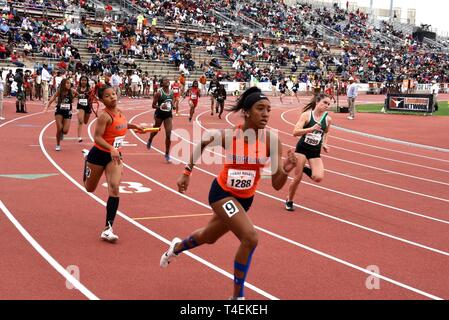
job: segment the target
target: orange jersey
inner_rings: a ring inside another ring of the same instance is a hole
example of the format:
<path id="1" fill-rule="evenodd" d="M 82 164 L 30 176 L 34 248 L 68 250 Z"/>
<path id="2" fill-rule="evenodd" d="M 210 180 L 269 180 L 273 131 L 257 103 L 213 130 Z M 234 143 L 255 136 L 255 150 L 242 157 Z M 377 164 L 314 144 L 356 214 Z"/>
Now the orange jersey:
<path id="1" fill-rule="evenodd" d="M 222 189 L 228 192 L 232 195 L 238 198 L 251 198 L 256 192 L 257 186 L 261 177 L 260 170 L 265 167 L 269 160 L 265 134 L 251 144 L 245 141 L 241 125 L 235 129 L 232 141 L 232 148 L 227 148 L 224 167 L 217 178 L 217 181 Z"/>
<path id="2" fill-rule="evenodd" d="M 104 132 L 102 136 L 105 141 L 116 149 L 120 149 L 124 141 L 127 130 L 128 123 L 124 115 L 120 112 L 116 115 L 112 113 L 105 109 L 104 111 L 112 117 L 113 121 L 111 124 L 107 125 Z M 101 150 L 106 152 L 110 152 L 110 151 L 102 147 L 95 143 L 95 147 Z"/>
<path id="3" fill-rule="evenodd" d="M 172 92 L 173 90 L 174 96 L 175 98 L 179 98 L 180 96 L 180 83 L 176 82 L 171 85 Z"/>

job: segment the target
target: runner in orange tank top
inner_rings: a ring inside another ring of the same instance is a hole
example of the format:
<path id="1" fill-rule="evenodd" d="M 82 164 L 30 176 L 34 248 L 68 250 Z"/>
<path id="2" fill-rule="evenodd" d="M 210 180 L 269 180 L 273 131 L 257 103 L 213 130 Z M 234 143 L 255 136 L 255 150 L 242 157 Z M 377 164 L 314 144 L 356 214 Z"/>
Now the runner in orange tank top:
<path id="1" fill-rule="evenodd" d="M 140 133 L 145 129 L 140 126 L 128 123 L 124 115 L 117 106 L 117 96 L 115 91 L 112 87 L 105 85 L 98 90 L 98 96 L 100 100 L 105 106 L 104 112 L 99 115 L 96 125 L 94 137 L 94 146 L 88 153 L 86 159 L 84 173 L 84 183 L 85 187 L 88 192 L 94 192 L 104 171 L 108 185 L 108 190 L 109 196 L 106 209 L 106 225 L 104 230 L 101 235 L 101 239 L 110 242 L 115 242 L 119 237 L 113 233 L 112 226 L 118 209 L 119 201 L 119 187 L 123 170 L 122 157 L 120 149 L 124 141 L 125 136 L 128 129 L 133 129 Z"/>
<path id="2" fill-rule="evenodd" d="M 178 181 L 178 188 L 181 193 L 186 192 L 190 181 L 190 176 L 196 162 L 206 147 L 215 146 L 222 146 L 226 153 L 224 166 L 217 179 L 213 181 L 209 195 L 209 202 L 214 214 L 207 226 L 194 232 L 184 240 L 174 237 L 167 252 L 162 255 L 160 262 L 160 266 L 165 268 L 176 257 L 181 253 L 204 244 L 212 244 L 229 231 L 233 232 L 240 242 L 234 261 L 234 290 L 231 299 L 244 300 L 244 294 L 243 290 L 251 259 L 258 242 L 258 236 L 254 226 L 246 214 L 252 204 L 257 187 L 261 177 L 261 170 L 266 166 L 271 165 L 271 183 L 274 189 L 279 190 L 284 186 L 288 178 L 288 174 L 296 167 L 297 161 L 292 150 L 287 151 L 287 157 L 282 163 L 282 144 L 276 135 L 265 129 L 269 119 L 271 108 L 270 101 L 258 88 L 254 87 L 249 89 L 238 99 L 237 104 L 231 111 L 235 112 L 242 111 L 245 120 L 243 124 L 234 129 L 220 130 L 211 133 L 209 137 L 203 139 L 190 158 L 190 163 L 186 166 L 183 174 Z"/>

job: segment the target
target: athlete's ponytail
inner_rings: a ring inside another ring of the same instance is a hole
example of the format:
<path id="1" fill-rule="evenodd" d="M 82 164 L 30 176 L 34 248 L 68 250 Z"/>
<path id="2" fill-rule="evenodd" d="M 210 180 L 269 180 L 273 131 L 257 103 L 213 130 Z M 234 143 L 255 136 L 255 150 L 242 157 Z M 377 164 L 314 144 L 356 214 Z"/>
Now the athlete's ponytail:
<path id="1" fill-rule="evenodd" d="M 326 94 L 322 93 L 320 93 L 312 98 L 312 100 L 304 107 L 303 112 L 304 112 L 315 109 L 318 103 L 326 98 L 330 98 L 330 96 Z"/>
<path id="2" fill-rule="evenodd" d="M 268 99 L 262 92 L 258 87 L 252 87 L 247 90 L 238 98 L 237 103 L 236 105 L 232 107 L 231 112 L 235 112 L 242 111 L 242 112 L 249 111 L 254 104 L 261 100 L 268 100 Z"/>

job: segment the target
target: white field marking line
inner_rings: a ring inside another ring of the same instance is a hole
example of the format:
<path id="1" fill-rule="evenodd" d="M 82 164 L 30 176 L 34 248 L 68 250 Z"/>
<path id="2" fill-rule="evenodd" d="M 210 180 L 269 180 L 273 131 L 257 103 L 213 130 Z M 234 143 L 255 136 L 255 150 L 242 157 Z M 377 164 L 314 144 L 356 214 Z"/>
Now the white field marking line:
<path id="1" fill-rule="evenodd" d="M 352 226 L 358 228 L 389 238 L 405 243 L 431 251 L 445 256 L 449 256 L 449 253 L 441 250 L 426 246 L 425 245 L 408 240 L 386 233 L 373 229 L 364 226 L 342 219 L 332 216 L 316 210 L 301 206 L 295 204 L 295 206 L 304 210 L 341 222 Z M 257 193 L 283 203 L 286 201 L 260 191 L 257 191 Z M 216 175 L 197 166 L 196 165 L 197 170 L 198 170 L 214 177 L 216 177 Z M 132 132 L 137 139 L 146 145 L 146 142 L 141 139 L 133 132 Z M 173 159 L 182 163 L 186 164 L 185 162 L 172 156 L 172 160 Z M 161 154 L 166 154 L 158 149 L 154 147 L 154 151 L 155 150 Z M 205 111 L 197 116 L 197 120 L 202 114 L 209 112 Z M 140 115 L 136 115 L 135 117 L 130 120 L 131 121 Z M 188 141 L 191 144 L 195 145 L 196 144 Z M 210 152 L 214 153 L 213 151 Z"/>
<path id="2" fill-rule="evenodd" d="M 389 138 L 377 135 L 362 132 L 354 130 L 348 129 L 334 125 L 334 129 L 345 132 L 369 138 L 392 143 L 419 148 L 432 151 L 436 151 L 445 153 L 449 153 L 449 149 L 438 147 L 420 144 L 406 141 L 397 139 Z"/>
<path id="3" fill-rule="evenodd" d="M 358 266 L 346 261 L 312 248 L 294 241 L 262 228 L 257 226 L 254 227 L 260 231 L 268 234 L 275 238 L 287 242 L 303 249 L 314 253 L 323 257 L 357 270 L 361 272 L 383 280 L 410 291 L 414 292 L 432 299 L 439 300 L 443 300 L 443 299 L 415 288 L 392 279 L 387 277 L 373 272 Z M 200 202 L 193 198 L 186 196 L 170 188 L 164 187 L 177 195 L 187 199 L 204 207 L 210 209 L 210 206 Z M 197 169 L 205 173 L 210 175 L 215 176 L 215 175 L 201 168 L 197 167 Z M 152 182 L 154 180 L 137 171 L 131 168 L 135 172 L 143 177 L 151 179 Z M 146 144 L 136 133 L 132 132 L 135 137 L 143 143 Z M 153 149 L 161 154 L 166 154 L 153 146 L 152 146 L 152 150 Z M 271 196 L 263 193 L 259 193 L 274 199 L 278 199 Z M 185 164 L 182 160 L 174 158 L 173 159 Z M 301 207 L 303 208 L 307 210 L 307 208 Z"/>
<path id="4" fill-rule="evenodd" d="M 19 120 L 30 117 L 41 114 L 42 114 L 46 113 L 42 111 L 40 112 L 39 112 L 23 116 L 16 118 L 13 119 L 3 123 L 0 126 L 0 128 L 6 125 Z"/>
<path id="5" fill-rule="evenodd" d="M 334 136 L 331 137 L 331 138 L 351 143 L 369 147 L 381 150 L 389 151 L 406 155 L 411 156 L 428 159 L 443 162 L 449 163 L 449 160 L 441 159 L 428 156 L 420 155 L 413 153 L 402 151 L 387 148 L 359 142 Z M 285 114 L 295 110 L 289 110 L 281 114 L 281 119 L 285 122 L 292 125 L 293 126 L 295 126 L 295 124 L 289 121 L 285 118 Z"/>
<path id="6" fill-rule="evenodd" d="M 324 157 L 338 161 L 356 165 L 359 166 L 384 172 L 396 175 L 403 176 L 414 179 L 428 182 L 437 184 L 449 186 L 449 183 L 424 178 L 406 174 L 389 170 L 363 164 L 351 161 L 338 158 L 327 155 L 322 155 L 322 157 Z M 271 128 L 276 130 L 282 133 L 287 135 L 291 135 L 291 134 L 278 129 L 267 126 L 267 128 Z M 295 148 L 295 146 L 290 145 L 282 143 L 285 146 L 291 148 Z"/>
<path id="7" fill-rule="evenodd" d="M 446 170 L 432 167 L 418 164 L 409 162 L 392 159 L 379 156 L 367 153 L 357 151 L 340 147 L 333 145 L 328 145 L 336 149 L 338 149 L 350 152 L 357 154 L 364 155 L 366 156 L 375 158 L 394 162 L 408 165 L 413 166 L 424 168 L 429 170 L 433 170 L 442 172 L 449 173 L 449 170 Z M 294 124 L 290 122 L 283 119 L 281 119 L 285 122 L 294 126 Z M 287 135 L 293 136 L 293 135 L 283 131 L 279 130 L 281 132 Z"/>
<path id="8" fill-rule="evenodd" d="M 60 167 L 48 154 L 43 145 L 43 141 L 42 139 L 43 133 L 51 123 L 45 127 L 41 133 L 40 139 L 41 149 L 47 158 L 55 167 L 59 171 L 70 181 L 82 191 L 104 206 L 106 206 L 106 202 L 105 202 L 95 195 L 87 192 L 83 186 L 82 186 Z M 116 213 L 126 221 L 164 243 L 170 245 L 171 241 L 163 237 L 157 233 L 149 229 L 137 222 L 121 211 L 117 211 Z M 226 271 L 202 258 L 190 252 L 183 252 L 189 257 L 203 264 L 213 270 L 232 280 L 234 279 L 234 275 Z M 210 206 L 204 206 L 204 204 L 179 193 L 176 191 L 145 175 L 124 163 L 125 167 L 146 179 L 154 183 L 162 188 L 177 194 L 185 199 L 192 200 L 199 205 L 207 208 L 211 210 Z M 278 300 L 280 299 L 255 286 L 245 281 L 245 287 L 246 287 L 263 296 L 271 300 Z M 91 140 L 93 141 L 93 137 L 91 133 L 91 126 L 97 120 L 95 119 L 88 125 L 88 133 Z M 150 111 L 146 111 L 145 113 L 152 112 Z"/>
<path id="9" fill-rule="evenodd" d="M 52 257 L 28 232 L 7 208 L 0 199 L 0 208 L 13 225 L 14 225 L 21 234 L 40 255 L 60 274 L 77 289 L 90 300 L 101 300 L 82 284 L 79 280 L 74 277 Z"/>

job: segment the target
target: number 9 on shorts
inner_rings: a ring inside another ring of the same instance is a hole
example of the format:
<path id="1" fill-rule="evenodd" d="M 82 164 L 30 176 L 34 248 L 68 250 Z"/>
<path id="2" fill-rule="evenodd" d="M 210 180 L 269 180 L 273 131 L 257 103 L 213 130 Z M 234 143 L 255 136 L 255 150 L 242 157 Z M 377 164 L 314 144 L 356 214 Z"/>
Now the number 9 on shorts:
<path id="1" fill-rule="evenodd" d="M 236 205 L 233 200 L 231 200 L 227 202 L 222 206 L 228 216 L 231 218 L 240 211 Z"/>

